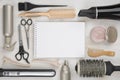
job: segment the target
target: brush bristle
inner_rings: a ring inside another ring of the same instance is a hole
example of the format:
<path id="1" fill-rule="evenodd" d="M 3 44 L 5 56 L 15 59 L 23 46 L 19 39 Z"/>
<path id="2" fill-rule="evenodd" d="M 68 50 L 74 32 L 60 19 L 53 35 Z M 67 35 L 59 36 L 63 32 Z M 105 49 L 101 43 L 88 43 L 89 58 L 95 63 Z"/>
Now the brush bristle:
<path id="1" fill-rule="evenodd" d="M 78 74 L 82 77 L 103 77 L 105 74 L 105 69 L 106 71 L 105 66 L 105 62 L 102 60 L 92 60 L 88 59 L 84 60 L 85 59 L 81 60 L 78 62 L 78 63 L 76 68 L 78 69 L 76 69 Z"/>
<path id="2" fill-rule="evenodd" d="M 24 11 L 25 9 L 25 4 L 23 3 L 18 3 L 18 10 L 20 11 Z"/>

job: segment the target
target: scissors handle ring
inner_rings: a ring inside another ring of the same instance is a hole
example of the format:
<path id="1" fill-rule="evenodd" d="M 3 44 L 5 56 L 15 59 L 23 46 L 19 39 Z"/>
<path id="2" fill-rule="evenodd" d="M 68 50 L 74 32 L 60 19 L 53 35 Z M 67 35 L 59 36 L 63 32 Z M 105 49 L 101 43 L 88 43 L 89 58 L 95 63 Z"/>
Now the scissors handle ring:
<path id="1" fill-rule="evenodd" d="M 29 55 L 29 53 L 25 52 L 24 51 L 23 59 L 26 60 L 28 59 Z"/>
<path id="2" fill-rule="evenodd" d="M 15 58 L 19 61 L 22 59 L 22 55 L 18 52 L 15 56 Z"/>
<path id="3" fill-rule="evenodd" d="M 27 19 L 27 23 L 28 25 L 32 25 L 32 19 Z"/>
<path id="4" fill-rule="evenodd" d="M 27 23 L 25 19 L 22 19 L 21 21 L 21 25 L 25 26 Z"/>
<path id="5" fill-rule="evenodd" d="M 28 61 L 29 55 L 29 53 L 24 51 L 23 59 L 29 64 L 31 62 Z"/>

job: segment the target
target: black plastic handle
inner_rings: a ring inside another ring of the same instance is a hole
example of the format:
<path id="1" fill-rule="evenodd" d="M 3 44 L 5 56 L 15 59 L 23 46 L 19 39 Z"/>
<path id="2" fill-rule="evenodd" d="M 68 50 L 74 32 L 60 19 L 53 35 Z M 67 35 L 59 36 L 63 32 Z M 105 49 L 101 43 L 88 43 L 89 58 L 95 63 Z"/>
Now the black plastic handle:
<path id="1" fill-rule="evenodd" d="M 114 71 L 120 71 L 120 66 L 114 66 Z"/>
<path id="2" fill-rule="evenodd" d="M 98 13 L 98 19 L 107 19 L 120 20 L 120 4 L 114 4 L 116 5 L 103 6 L 96 7 L 98 10 L 97 9 Z"/>
<path id="3" fill-rule="evenodd" d="M 68 5 L 41 5 L 33 4 L 29 2 L 26 2 L 21 4 L 25 4 L 27 7 L 26 11 L 27 10 L 30 10 L 34 8 L 43 7 L 66 7 Z"/>
<path id="4" fill-rule="evenodd" d="M 120 15 L 115 14 L 111 14 L 107 13 L 109 14 L 105 13 L 99 13 L 97 17 L 99 19 L 109 19 L 116 20 L 120 20 Z M 119 14 L 120 14 L 120 13 L 119 12 Z"/>
<path id="5" fill-rule="evenodd" d="M 115 71 L 120 71 L 120 66 L 114 66 L 110 61 L 106 61 L 108 62 L 105 62 L 106 66 L 106 75 L 110 75 Z"/>
<path id="6" fill-rule="evenodd" d="M 111 9 L 120 7 L 120 3 L 118 4 L 111 5 L 103 6 L 99 6 L 96 8 L 101 9 Z"/>
<path id="7" fill-rule="evenodd" d="M 120 4 L 115 4 L 115 5 L 101 6 L 92 7 L 88 9 L 82 10 L 81 9 L 78 15 L 80 17 L 88 17 L 94 19 L 109 19 L 116 20 L 120 20 Z"/>

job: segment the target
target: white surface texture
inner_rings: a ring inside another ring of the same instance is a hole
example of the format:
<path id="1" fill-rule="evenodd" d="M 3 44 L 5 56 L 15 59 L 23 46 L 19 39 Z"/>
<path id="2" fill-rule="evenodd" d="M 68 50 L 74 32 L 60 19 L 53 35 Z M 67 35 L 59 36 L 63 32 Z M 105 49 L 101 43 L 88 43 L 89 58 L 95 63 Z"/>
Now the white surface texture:
<path id="1" fill-rule="evenodd" d="M 69 5 L 69 8 L 74 8 L 76 9 L 76 13 L 77 15 L 80 9 L 85 9 L 89 8 L 93 6 L 97 6 L 110 5 L 120 3 L 120 0 L 0 0 L 0 23 L 1 21 L 0 28 L 0 60 L 1 58 L 0 63 L 2 68 L 26 68 L 24 67 L 19 67 L 14 65 L 10 63 L 9 63 L 2 65 L 3 61 L 3 56 L 7 56 L 11 59 L 15 61 L 17 61 L 14 56 L 18 51 L 19 47 L 18 49 L 18 32 L 17 28 L 21 18 L 19 16 L 18 18 L 18 13 L 19 13 L 17 8 L 18 4 L 18 2 L 22 2 L 27 1 L 38 4 L 60 4 Z M 86 22 L 86 42 L 86 51 L 88 47 L 91 48 L 98 48 L 108 50 L 112 50 L 116 52 L 115 56 L 113 57 L 106 57 L 108 56 L 98 57 L 101 59 L 107 60 L 111 61 L 114 65 L 120 65 L 120 34 L 119 36 L 120 28 L 120 21 L 106 20 L 96 20 L 88 19 Z M 8 52 L 4 50 L 3 49 L 4 38 L 3 33 L 3 22 L 2 18 L 3 16 L 2 12 L 2 8 L 4 4 L 9 4 L 14 5 L 14 33 L 12 42 L 13 42 L 17 41 L 17 43 L 15 46 L 15 47 L 14 51 L 10 52 Z M 97 26 L 102 26 L 106 28 L 110 26 L 114 26 L 117 28 L 118 32 L 118 38 L 116 42 L 117 43 L 111 44 L 106 43 L 108 42 L 97 44 L 91 41 L 90 38 L 89 34 L 91 29 Z M 59 59 L 61 64 L 62 64 L 64 62 L 62 61 L 66 59 L 70 62 L 69 63 L 71 70 L 71 80 L 119 80 L 120 76 L 120 72 L 115 72 L 110 76 L 106 76 L 102 78 L 81 78 L 76 74 L 75 69 L 75 65 L 79 58 L 68 58 L 70 59 L 64 58 L 60 58 L 62 59 Z M 47 64 L 43 62 L 37 62 L 35 63 L 31 63 L 30 69 L 31 68 L 55 68 L 55 69 L 57 72 L 56 76 L 52 78 L 34 78 L 36 77 L 28 78 L 1 78 L 0 76 L 0 80 L 60 80 L 60 75 L 59 77 L 60 69 L 61 65 L 59 66 L 60 67 L 56 68 Z M 30 57 L 29 60 L 32 61 L 33 57 L 33 25 L 30 30 L 30 48 L 31 49 L 27 50 L 26 43 L 24 28 L 22 29 L 23 31 L 23 35 L 25 50 L 28 51 L 30 53 Z M 83 21 L 87 18 L 80 18 L 76 17 L 75 19 L 58 20 L 49 20 L 48 18 L 44 17 L 36 17 L 38 18 L 33 18 L 33 21 Z M 33 11 L 44 11 L 49 9 L 51 8 L 42 8 L 38 9 L 34 9 Z M 23 60 L 19 62 L 22 63 L 26 64 L 27 63 Z M 86 58 L 91 58 L 87 56 L 87 54 L 86 53 Z"/>

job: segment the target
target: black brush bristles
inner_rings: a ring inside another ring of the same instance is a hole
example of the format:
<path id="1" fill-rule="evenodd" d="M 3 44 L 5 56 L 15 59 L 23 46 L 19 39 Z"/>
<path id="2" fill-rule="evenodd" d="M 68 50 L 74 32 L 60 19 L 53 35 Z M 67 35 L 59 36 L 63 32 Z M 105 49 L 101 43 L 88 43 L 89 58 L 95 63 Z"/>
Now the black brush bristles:
<path id="1" fill-rule="evenodd" d="M 18 3 L 18 10 L 20 11 L 25 10 L 25 4 L 22 3 Z"/>

